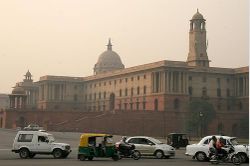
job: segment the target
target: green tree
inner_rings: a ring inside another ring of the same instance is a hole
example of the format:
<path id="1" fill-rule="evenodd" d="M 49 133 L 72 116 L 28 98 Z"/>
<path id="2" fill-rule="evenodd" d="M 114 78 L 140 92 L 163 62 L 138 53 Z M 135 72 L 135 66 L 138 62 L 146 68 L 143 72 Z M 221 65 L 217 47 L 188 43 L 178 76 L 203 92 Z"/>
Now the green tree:
<path id="1" fill-rule="evenodd" d="M 193 134 L 197 136 L 206 134 L 208 124 L 210 123 L 215 116 L 215 110 L 212 104 L 208 102 L 205 100 L 194 100 L 196 101 L 191 101 L 188 108 L 189 113 L 186 127 L 188 133 Z"/>

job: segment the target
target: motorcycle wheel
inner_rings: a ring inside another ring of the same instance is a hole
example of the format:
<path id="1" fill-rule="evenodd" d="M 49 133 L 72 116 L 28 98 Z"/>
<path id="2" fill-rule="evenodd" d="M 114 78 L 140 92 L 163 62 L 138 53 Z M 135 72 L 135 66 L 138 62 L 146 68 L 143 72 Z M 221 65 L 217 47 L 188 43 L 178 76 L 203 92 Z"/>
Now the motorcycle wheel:
<path id="1" fill-rule="evenodd" d="M 241 159 L 240 155 L 235 154 L 234 156 L 233 154 L 232 161 L 234 165 L 240 165 L 241 163 Z"/>
<path id="2" fill-rule="evenodd" d="M 141 155 L 139 151 L 134 151 L 133 155 L 132 153 L 132 158 L 135 160 L 139 160 L 141 157 Z"/>

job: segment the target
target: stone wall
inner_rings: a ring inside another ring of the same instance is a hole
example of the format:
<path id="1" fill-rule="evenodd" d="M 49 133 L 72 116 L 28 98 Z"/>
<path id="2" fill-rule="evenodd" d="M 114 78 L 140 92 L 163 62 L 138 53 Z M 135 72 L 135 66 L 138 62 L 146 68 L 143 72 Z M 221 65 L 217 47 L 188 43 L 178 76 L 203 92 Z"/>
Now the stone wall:
<path id="1" fill-rule="evenodd" d="M 93 112 L 71 111 L 18 111 L 8 110 L 1 113 L 0 116 L 4 119 L 2 123 L 2 128 L 9 128 L 24 127 L 31 123 L 36 123 L 48 130 L 53 131 L 68 131 L 87 132 L 108 133 L 122 135 L 142 135 L 164 137 L 169 133 L 174 132 L 186 132 L 187 112 L 177 112 L 169 111 L 167 112 L 163 111 L 159 112 L 153 111 L 127 111 L 105 112 Z M 240 122 L 244 117 L 248 116 L 248 112 L 221 112 L 216 114 L 216 117 L 207 128 L 203 128 L 202 135 L 207 135 L 218 134 L 218 125 L 222 123 L 222 133 L 226 135 L 231 135 L 239 137 L 246 137 L 249 135 L 240 130 Z M 198 130 L 198 135 L 200 134 Z"/>

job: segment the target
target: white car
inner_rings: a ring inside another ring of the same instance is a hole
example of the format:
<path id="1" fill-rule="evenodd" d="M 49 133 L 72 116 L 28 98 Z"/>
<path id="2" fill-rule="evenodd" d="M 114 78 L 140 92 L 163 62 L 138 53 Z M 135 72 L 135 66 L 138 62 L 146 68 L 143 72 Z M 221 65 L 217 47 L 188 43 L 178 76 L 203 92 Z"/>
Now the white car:
<path id="1" fill-rule="evenodd" d="M 126 139 L 126 142 L 130 143 L 135 145 L 135 150 L 139 151 L 142 156 L 154 156 L 159 159 L 164 157 L 167 158 L 174 156 L 175 156 L 175 150 L 172 146 L 165 144 L 160 141 L 156 139 L 151 137 L 140 136 L 136 136 L 134 137 L 130 137 Z"/>
<path id="2" fill-rule="evenodd" d="M 68 156 L 71 151 L 70 146 L 69 144 L 61 143 L 57 143 L 53 142 L 55 141 L 54 137 L 50 134 L 45 132 L 37 131 L 18 131 L 18 132 L 14 140 L 12 151 L 12 152 L 19 153 L 20 158 L 32 158 L 37 154 L 51 154 L 56 158 L 65 158 Z"/>
<path id="3" fill-rule="evenodd" d="M 186 148 L 186 155 L 191 156 L 199 161 L 204 161 L 208 159 L 209 153 L 209 143 L 212 137 L 213 136 L 207 136 L 203 138 L 202 138 L 200 142 L 197 144 L 188 145 Z M 221 137 L 225 140 L 225 145 L 233 145 L 235 149 L 235 153 L 240 154 L 242 159 L 242 162 L 246 162 L 248 159 L 248 150 L 249 146 L 247 145 L 239 145 L 237 142 L 236 137 L 222 136 L 217 135 L 216 137 L 217 139 Z"/>

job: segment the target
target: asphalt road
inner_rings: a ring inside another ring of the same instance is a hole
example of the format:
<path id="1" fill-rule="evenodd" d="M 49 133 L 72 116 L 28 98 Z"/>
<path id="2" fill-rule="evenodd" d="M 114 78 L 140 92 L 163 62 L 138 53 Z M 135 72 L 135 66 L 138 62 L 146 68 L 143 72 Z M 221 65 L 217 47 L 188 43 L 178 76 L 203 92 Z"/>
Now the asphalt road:
<path id="1" fill-rule="evenodd" d="M 199 162 L 194 160 L 190 157 L 184 155 L 185 149 L 176 150 L 176 155 L 174 158 L 166 159 L 155 159 L 152 157 L 142 158 L 139 160 L 135 160 L 127 158 L 128 159 L 123 159 L 118 161 L 114 161 L 108 158 L 96 158 L 92 161 L 81 161 L 77 160 L 77 148 L 78 146 L 80 133 L 69 133 L 55 132 L 51 132 L 54 136 L 58 142 L 63 142 L 68 143 L 72 146 L 72 151 L 67 159 L 54 159 L 52 155 L 36 155 L 34 159 L 20 159 L 18 154 L 11 152 L 13 140 L 17 131 L 0 129 L 0 166 L 59 166 L 63 165 L 68 166 L 110 166 L 121 166 L 125 165 L 134 166 L 167 166 L 165 165 L 174 166 L 204 166 L 208 165 L 211 166 L 210 162 Z M 219 165 L 234 165 L 231 163 L 222 163 Z M 114 139 L 116 142 L 119 138 L 117 135 Z M 244 165 L 249 165 L 247 164 L 241 164 Z"/>

